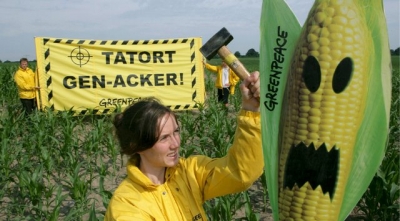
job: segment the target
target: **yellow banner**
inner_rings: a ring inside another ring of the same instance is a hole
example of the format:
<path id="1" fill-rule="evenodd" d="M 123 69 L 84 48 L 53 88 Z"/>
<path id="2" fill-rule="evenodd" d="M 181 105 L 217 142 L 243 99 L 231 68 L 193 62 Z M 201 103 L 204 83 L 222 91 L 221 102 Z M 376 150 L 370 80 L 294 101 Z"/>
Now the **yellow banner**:
<path id="1" fill-rule="evenodd" d="M 119 106 L 123 109 L 131 103 L 144 97 L 153 96 L 158 98 L 167 106 L 174 110 L 196 109 L 198 103 L 203 103 L 205 95 L 204 74 L 202 63 L 203 58 L 199 50 L 202 44 L 201 38 L 186 38 L 159 40 L 85 40 L 35 37 L 35 42 L 37 62 L 38 83 L 41 88 L 38 99 L 40 109 L 71 110 L 84 114 L 90 109 L 99 114 L 105 114 L 113 112 Z"/>

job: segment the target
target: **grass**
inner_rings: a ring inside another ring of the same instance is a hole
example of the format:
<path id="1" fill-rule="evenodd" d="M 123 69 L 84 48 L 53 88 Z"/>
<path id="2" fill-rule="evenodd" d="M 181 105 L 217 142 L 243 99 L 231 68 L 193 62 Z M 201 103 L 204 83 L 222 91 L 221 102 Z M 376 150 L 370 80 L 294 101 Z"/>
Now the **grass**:
<path id="1" fill-rule="evenodd" d="M 118 153 L 118 146 L 112 132 L 112 115 L 97 115 L 75 116 L 70 112 L 37 112 L 28 120 L 20 114 L 20 103 L 12 77 L 19 63 L 0 64 L 0 189 L 0 220 L 102 220 L 112 193 L 125 176 L 125 159 Z M 240 93 L 230 97 L 232 106 L 228 117 L 221 106 L 217 105 L 214 84 L 211 75 L 207 70 L 206 75 L 206 89 L 208 96 L 205 104 L 200 106 L 198 111 L 182 111 L 178 113 L 182 128 L 182 155 L 187 156 L 196 153 L 217 157 L 224 155 L 232 141 L 236 125 L 235 113 L 240 109 Z M 399 220 L 399 139 L 400 87 L 399 56 L 393 56 L 393 91 L 389 142 L 385 158 L 369 187 L 353 212 L 359 214 L 362 220 Z M 259 220 L 268 212 L 268 197 L 266 187 L 261 178 L 256 187 L 242 193 L 225 196 L 208 202 L 205 206 L 209 220 Z M 240 58 L 250 72 L 258 69 L 258 58 Z M 219 63 L 218 59 L 209 61 L 213 64 Z M 35 69 L 35 63 L 30 62 L 30 68 Z"/>

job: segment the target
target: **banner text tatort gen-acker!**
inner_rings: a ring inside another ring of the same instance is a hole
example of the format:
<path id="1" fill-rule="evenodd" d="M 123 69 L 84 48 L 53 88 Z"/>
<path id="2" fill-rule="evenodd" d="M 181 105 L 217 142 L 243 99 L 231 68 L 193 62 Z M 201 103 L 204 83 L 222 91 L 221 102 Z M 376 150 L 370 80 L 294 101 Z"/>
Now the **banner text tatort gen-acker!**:
<path id="1" fill-rule="evenodd" d="M 38 95 L 38 102 L 40 109 L 69 110 L 84 114 L 89 110 L 93 110 L 97 113 L 104 114 L 111 113 L 118 107 L 124 108 L 133 102 L 145 97 L 152 96 L 159 98 L 163 103 L 175 110 L 196 109 L 198 103 L 203 103 L 205 94 L 204 81 L 204 72 L 202 64 L 203 57 L 199 51 L 202 43 L 201 38 L 186 38 L 159 40 L 86 40 L 36 37 L 35 41 L 37 61 L 37 82 L 41 88 Z"/>

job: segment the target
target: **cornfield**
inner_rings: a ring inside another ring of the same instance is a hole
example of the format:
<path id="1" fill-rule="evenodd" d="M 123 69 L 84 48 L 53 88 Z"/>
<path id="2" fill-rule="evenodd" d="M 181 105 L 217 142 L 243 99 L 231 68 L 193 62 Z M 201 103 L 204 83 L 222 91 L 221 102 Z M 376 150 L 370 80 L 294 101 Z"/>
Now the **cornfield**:
<path id="1" fill-rule="evenodd" d="M 71 111 L 38 111 L 27 118 L 21 113 L 21 106 L 12 74 L 18 69 L 18 63 L 1 63 L 0 68 L 0 81 L 1 85 L 0 102 L 0 220 L 103 220 L 106 209 L 113 192 L 125 176 L 125 164 L 127 160 L 119 153 L 118 144 L 113 134 L 112 120 L 113 114 L 107 115 L 90 114 L 78 117 Z M 231 106 L 228 110 L 217 104 L 213 76 L 210 72 L 205 71 L 207 99 L 205 103 L 200 105 L 198 110 L 178 111 L 177 115 L 181 123 L 181 156 L 185 157 L 194 154 L 204 154 L 214 158 L 224 156 L 232 142 L 236 126 L 236 114 L 240 109 L 240 95 L 239 91 L 229 98 Z M 399 156 L 400 146 L 399 137 L 400 87 L 399 56 L 393 56 L 393 88 L 390 131 L 386 155 L 382 164 L 367 190 L 348 219 L 353 220 L 399 220 Z M 268 192 L 263 175 L 248 191 L 217 198 L 204 204 L 209 220 L 271 220 L 271 212 L 268 201 Z M 258 58 L 242 58 L 242 62 L 251 71 L 258 70 Z M 30 62 L 30 68 L 35 69 L 36 63 Z M 219 60 L 212 60 L 211 63 L 217 64 Z"/>

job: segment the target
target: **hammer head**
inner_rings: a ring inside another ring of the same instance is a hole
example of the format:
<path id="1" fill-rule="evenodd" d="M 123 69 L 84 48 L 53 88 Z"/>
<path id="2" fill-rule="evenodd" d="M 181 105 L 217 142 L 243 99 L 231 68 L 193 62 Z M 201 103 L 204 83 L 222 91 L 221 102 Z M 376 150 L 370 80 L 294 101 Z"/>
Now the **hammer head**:
<path id="1" fill-rule="evenodd" d="M 200 51 L 203 55 L 205 57 L 209 60 L 215 56 L 215 55 L 221 47 L 227 45 L 233 38 L 233 37 L 224 26 L 220 31 L 219 31 L 203 45 L 200 49 Z"/>

